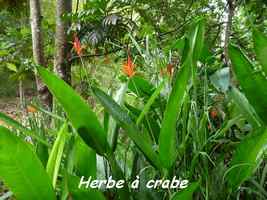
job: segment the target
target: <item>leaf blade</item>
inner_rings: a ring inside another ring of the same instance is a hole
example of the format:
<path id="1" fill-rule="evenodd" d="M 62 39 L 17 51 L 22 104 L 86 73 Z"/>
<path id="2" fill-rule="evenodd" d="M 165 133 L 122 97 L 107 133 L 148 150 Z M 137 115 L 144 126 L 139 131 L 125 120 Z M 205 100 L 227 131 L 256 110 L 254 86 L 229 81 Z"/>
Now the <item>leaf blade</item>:
<path id="1" fill-rule="evenodd" d="M 229 184 L 234 190 L 238 188 L 242 183 L 243 182 L 249 178 L 253 172 L 257 167 L 261 159 L 262 154 L 265 149 L 266 151 L 267 145 L 266 147 L 267 141 L 267 129 L 260 129 L 255 132 L 251 134 L 242 141 L 238 146 L 236 151 L 230 164 L 230 168 L 226 174 L 226 177 Z"/>
<path id="2" fill-rule="evenodd" d="M 95 95 L 100 102 L 105 108 L 112 116 L 121 126 L 126 132 L 128 135 L 134 142 L 137 146 L 144 154 L 150 162 L 151 164 L 160 169 L 161 169 L 161 166 L 158 159 L 158 155 L 153 151 L 151 145 L 145 140 L 142 137 L 139 133 L 139 131 L 135 126 L 135 125 L 125 110 L 121 107 L 109 96 L 99 89 L 97 88 L 93 88 L 93 91 Z"/>
<path id="3" fill-rule="evenodd" d="M 266 73 L 264 74 L 267 75 L 267 57 L 266 59 L 267 51 L 267 37 L 262 33 L 256 29 L 254 29 L 253 32 L 253 37 L 254 47 L 256 55 L 257 60 L 259 61 L 262 66 L 262 70 Z"/>
<path id="4" fill-rule="evenodd" d="M 229 54 L 233 68 L 233 69 L 238 80 L 241 86 L 243 91 L 249 102 L 252 105 L 259 116 L 263 120 L 266 125 L 267 123 L 267 117 L 266 113 L 267 107 L 267 89 L 266 91 L 267 80 L 262 75 L 262 74 L 255 73 L 253 69 L 253 65 L 246 55 L 237 47 L 233 45 L 229 45 Z"/>
<path id="5" fill-rule="evenodd" d="M 36 199 L 45 200 L 49 199 L 54 200 L 56 199 L 55 193 L 53 190 L 52 185 L 47 174 L 46 173 L 41 162 L 37 157 L 28 144 L 27 144 L 12 133 L 7 129 L 3 127 L 0 127 L 0 176 L 3 181 L 7 184 L 18 199 L 23 200 Z"/>
<path id="6" fill-rule="evenodd" d="M 38 67 L 38 71 L 41 77 L 44 82 L 48 87 L 51 92 L 62 106 L 67 114 L 67 115 L 70 120 L 72 124 L 86 144 L 96 150 L 98 154 L 102 155 L 108 151 L 109 151 L 109 148 L 106 137 L 106 134 L 96 116 L 91 109 L 85 102 L 69 85 L 52 73 L 42 67 Z"/>
<path id="7" fill-rule="evenodd" d="M 187 85 L 190 78 L 191 70 L 191 60 L 189 57 L 185 62 L 180 71 L 175 81 L 174 86 L 171 93 L 164 113 L 164 117 L 162 123 L 159 140 L 159 156 L 163 166 L 166 168 L 170 168 L 173 164 L 176 158 L 176 125 L 177 119 L 181 110 L 182 105 L 184 96 L 186 92 Z"/>

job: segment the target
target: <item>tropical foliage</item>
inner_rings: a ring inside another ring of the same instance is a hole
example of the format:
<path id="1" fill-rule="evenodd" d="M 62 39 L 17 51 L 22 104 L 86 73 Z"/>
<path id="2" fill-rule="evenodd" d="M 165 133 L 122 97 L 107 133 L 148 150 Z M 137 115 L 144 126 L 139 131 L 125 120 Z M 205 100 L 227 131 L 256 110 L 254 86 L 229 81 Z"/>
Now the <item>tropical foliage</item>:
<path id="1" fill-rule="evenodd" d="M 6 3 L 0 14 L 2 31 L 0 31 L 0 53 L 1 57 L 0 76 L 21 84 L 41 82 L 46 86 L 53 98 L 53 105 L 43 105 L 39 97 L 42 93 L 30 95 L 31 99 L 21 98 L 21 115 L 16 119 L 0 111 L 0 199 L 39 200 L 128 199 L 181 200 L 196 199 L 267 199 L 266 186 L 267 170 L 266 155 L 267 133 L 267 67 L 266 2 L 262 1 L 157 1 L 107 1 L 97 0 L 81 2 L 73 1 L 73 11 L 65 14 L 55 22 L 52 16 L 47 16 L 42 22 L 46 65 L 38 64 L 32 56 L 31 35 L 30 26 L 22 11 L 27 11 L 27 3 L 18 4 L 21 8 L 21 14 L 14 14 L 12 4 Z M 72 66 L 71 82 L 65 82 L 65 77 L 53 65 L 53 57 L 58 47 L 53 45 L 54 31 L 60 20 L 69 26 L 66 31 L 69 48 L 65 62 Z M 126 182 L 123 188 L 91 188 L 79 187 L 81 180 L 89 177 L 100 180 L 112 178 Z M 181 189 L 147 188 L 146 183 L 150 180 L 172 180 L 175 176 L 189 181 L 188 187 Z M 60 0 L 54 3 L 44 1 L 43 12 L 46 17 L 48 9 L 59 5 Z M 0 80 L 0 95 L 11 96 L 4 91 L 4 84 L 11 88 L 10 82 Z M 132 188 L 131 183 L 137 179 L 140 181 L 138 188 Z M 20 87 L 20 95 L 27 90 Z M 9 20 L 13 26 L 6 27 Z M 26 20 L 19 24 L 18 19 Z"/>

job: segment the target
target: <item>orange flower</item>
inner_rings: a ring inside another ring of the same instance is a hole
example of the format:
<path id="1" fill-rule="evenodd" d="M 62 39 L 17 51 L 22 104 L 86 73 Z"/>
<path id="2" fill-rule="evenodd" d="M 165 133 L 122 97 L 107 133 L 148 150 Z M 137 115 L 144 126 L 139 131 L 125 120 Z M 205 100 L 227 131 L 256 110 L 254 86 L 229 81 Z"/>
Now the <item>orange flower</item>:
<path id="1" fill-rule="evenodd" d="M 125 74 L 129 77 L 131 78 L 131 77 L 135 75 L 135 71 L 134 70 L 135 66 L 132 61 L 131 57 L 128 55 L 127 62 L 123 64 L 123 68 L 122 70 L 124 73 Z"/>
<path id="2" fill-rule="evenodd" d="M 174 65 L 170 63 L 164 68 L 161 68 L 160 71 L 160 75 L 162 76 L 169 75 L 167 76 L 172 76 L 174 71 Z"/>
<path id="3" fill-rule="evenodd" d="M 167 65 L 167 74 L 170 76 L 172 76 L 174 69 L 174 65 L 170 63 Z"/>
<path id="4" fill-rule="evenodd" d="M 217 111 L 214 109 L 210 111 L 210 115 L 212 119 L 215 119 L 218 115 Z"/>
<path id="5" fill-rule="evenodd" d="M 28 105 L 27 108 L 27 112 L 30 113 L 36 113 L 37 111 L 38 110 L 34 107 L 30 105 Z"/>
<path id="6" fill-rule="evenodd" d="M 75 33 L 74 38 L 73 47 L 79 57 L 80 56 L 82 55 L 82 47 L 79 39 Z"/>

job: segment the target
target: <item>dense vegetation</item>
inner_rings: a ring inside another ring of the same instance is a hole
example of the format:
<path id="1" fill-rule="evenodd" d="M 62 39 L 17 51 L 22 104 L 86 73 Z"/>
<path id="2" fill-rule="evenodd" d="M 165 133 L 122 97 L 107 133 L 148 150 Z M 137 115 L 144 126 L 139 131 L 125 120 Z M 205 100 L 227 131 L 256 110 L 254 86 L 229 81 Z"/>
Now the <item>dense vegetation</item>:
<path id="1" fill-rule="evenodd" d="M 0 1 L 0 103 L 5 105 L 19 96 L 18 108 L 12 116 L 0 107 L 0 199 L 36 200 L 131 199 L 177 200 L 198 199 L 267 199 L 267 164 L 266 160 L 267 124 L 267 2 L 263 0 L 185 0 L 155 1 L 137 0 L 118 0 L 50 1 L 46 0 Z M 82 177 L 102 180 L 111 178 L 125 181 L 125 187 L 119 189 L 103 187 L 97 189 L 78 186 Z M 152 189 L 145 185 L 150 180 L 172 180 L 174 176 L 188 180 L 188 187 L 183 189 L 173 188 L 166 188 L 162 185 Z M 136 178 L 141 181 L 135 189 L 131 185 Z"/>

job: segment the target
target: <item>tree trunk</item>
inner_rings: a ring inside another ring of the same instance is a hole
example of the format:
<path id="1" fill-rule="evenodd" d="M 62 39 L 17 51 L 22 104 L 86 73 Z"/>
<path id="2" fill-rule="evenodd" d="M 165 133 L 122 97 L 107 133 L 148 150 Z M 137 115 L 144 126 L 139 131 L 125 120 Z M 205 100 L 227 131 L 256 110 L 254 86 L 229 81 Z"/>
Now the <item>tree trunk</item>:
<path id="1" fill-rule="evenodd" d="M 32 42 L 33 54 L 34 62 L 38 65 L 46 66 L 44 55 L 43 44 L 42 32 L 41 27 L 41 20 L 42 16 L 41 15 L 41 11 L 40 0 L 30 0 L 30 12 L 31 24 L 32 38 Z M 43 103 L 50 108 L 52 103 L 52 97 L 46 86 L 42 83 L 40 79 L 36 75 L 36 81 L 37 89 L 39 97 L 42 102 Z"/>
<path id="2" fill-rule="evenodd" d="M 225 61 L 224 59 L 226 65 L 229 65 L 229 56 L 228 49 L 229 41 L 231 33 L 232 26 L 232 22 L 234 14 L 234 0 L 227 0 L 228 10 L 227 22 L 225 30 L 224 41 L 224 57 Z"/>
<path id="3" fill-rule="evenodd" d="M 70 27 L 71 24 L 69 20 L 63 19 L 63 17 L 72 12 L 72 1 L 70 0 L 57 0 L 56 11 L 56 37 L 55 42 L 56 50 L 55 63 L 54 68 L 57 74 L 64 80 L 68 83 L 71 84 L 71 68 L 70 57 L 71 43 L 69 42 L 69 38 L 67 32 Z"/>

